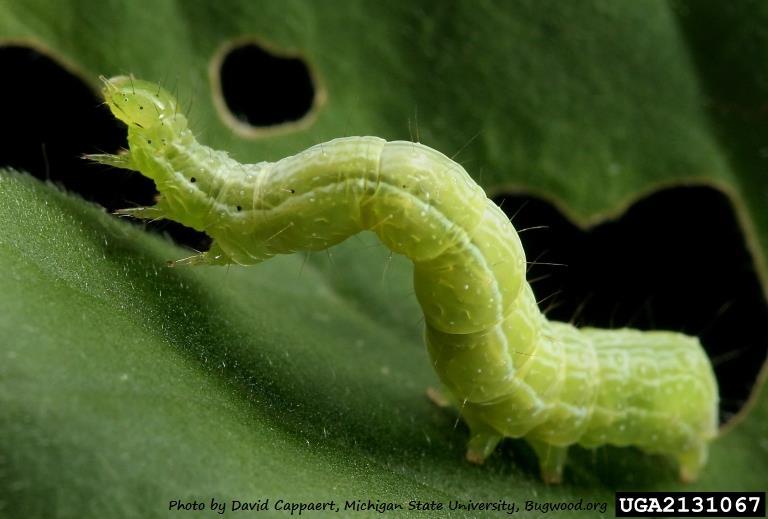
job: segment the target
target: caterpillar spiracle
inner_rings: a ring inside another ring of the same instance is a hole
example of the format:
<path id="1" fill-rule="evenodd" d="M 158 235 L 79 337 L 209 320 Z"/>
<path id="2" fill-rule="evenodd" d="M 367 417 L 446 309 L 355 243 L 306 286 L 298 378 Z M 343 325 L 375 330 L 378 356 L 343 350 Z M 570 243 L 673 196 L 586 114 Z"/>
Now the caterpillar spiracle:
<path id="1" fill-rule="evenodd" d="M 127 125 L 129 150 L 121 155 L 89 155 L 91 160 L 140 172 L 154 181 L 160 194 L 156 206 L 119 210 L 119 214 L 148 219 L 166 218 L 207 233 L 213 240 L 209 251 L 172 263 L 176 265 L 254 265 L 279 254 L 325 249 L 363 230 L 372 230 L 390 250 L 408 257 L 414 264 L 414 290 L 424 314 L 426 344 L 435 368 L 471 430 L 466 459 L 481 463 L 504 437 L 524 438 L 536 452 L 544 481 L 560 482 L 568 446 L 628 445 L 676 459 L 682 481 L 695 480 L 706 462 L 709 443 L 717 433 L 718 390 L 712 367 L 697 338 L 674 332 L 584 328 L 547 320 L 538 307 L 526 275 L 525 255 L 515 227 L 460 165 L 435 150 L 413 142 L 389 142 L 376 137 L 338 138 L 273 163 L 242 164 L 197 142 L 173 96 L 156 84 L 124 77 L 104 80 L 103 95 L 113 114 Z"/>

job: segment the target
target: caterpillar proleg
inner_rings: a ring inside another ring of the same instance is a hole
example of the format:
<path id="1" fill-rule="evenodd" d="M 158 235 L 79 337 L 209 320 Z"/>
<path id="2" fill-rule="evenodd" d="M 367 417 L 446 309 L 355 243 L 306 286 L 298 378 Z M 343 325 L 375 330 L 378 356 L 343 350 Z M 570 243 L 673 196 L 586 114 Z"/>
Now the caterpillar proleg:
<path id="1" fill-rule="evenodd" d="M 376 137 L 352 137 L 335 139 L 273 163 L 242 164 L 197 142 L 170 94 L 155 84 L 123 77 L 106 80 L 103 94 L 112 113 L 128 126 L 129 152 L 118 156 L 92 155 L 92 160 L 137 171 L 154 180 L 160 195 L 156 206 L 118 211 L 139 218 L 166 218 L 207 233 L 214 241 L 209 251 L 178 261 L 174 265 L 254 265 L 279 254 L 325 249 L 363 230 L 372 230 L 388 248 L 413 260 L 415 292 L 424 314 L 426 344 L 434 366 L 470 430 L 467 459 L 481 463 L 504 437 L 525 438 L 536 452 L 545 481 L 560 482 L 568 446 L 629 445 L 676 459 L 681 480 L 695 480 L 707 460 L 708 445 L 717 433 L 718 389 L 710 363 L 696 338 L 668 331 L 604 330 L 548 321 L 539 309 L 527 279 L 525 255 L 515 227 L 461 166 L 434 149 L 412 142 L 389 142 Z"/>

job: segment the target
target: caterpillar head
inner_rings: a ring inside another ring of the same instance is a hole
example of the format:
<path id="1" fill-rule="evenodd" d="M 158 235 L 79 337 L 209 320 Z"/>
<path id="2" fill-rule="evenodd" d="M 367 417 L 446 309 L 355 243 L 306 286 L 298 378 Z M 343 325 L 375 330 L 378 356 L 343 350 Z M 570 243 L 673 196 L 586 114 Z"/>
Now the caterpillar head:
<path id="1" fill-rule="evenodd" d="M 131 128 L 146 130 L 168 125 L 175 126 L 177 130 L 179 124 L 186 126 L 185 118 L 177 112 L 177 102 L 171 94 L 155 84 L 125 76 L 119 76 L 108 79 L 102 77 L 101 79 L 104 84 L 102 94 L 113 115 L 125 123 Z"/>

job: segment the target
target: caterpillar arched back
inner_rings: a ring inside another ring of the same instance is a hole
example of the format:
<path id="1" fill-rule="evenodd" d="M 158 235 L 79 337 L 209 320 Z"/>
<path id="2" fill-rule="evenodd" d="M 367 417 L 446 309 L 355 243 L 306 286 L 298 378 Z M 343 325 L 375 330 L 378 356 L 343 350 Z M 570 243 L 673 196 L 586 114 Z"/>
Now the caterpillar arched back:
<path id="1" fill-rule="evenodd" d="M 568 446 L 630 445 L 676 458 L 682 480 L 694 480 L 706 462 L 709 442 L 716 436 L 718 396 L 713 370 L 697 339 L 679 333 L 656 331 L 577 329 L 569 324 L 549 321 L 541 314 L 525 275 L 525 256 L 519 237 L 509 220 L 460 165 L 429 147 L 410 142 L 388 142 L 376 137 L 347 137 L 333 140 L 274 163 L 242 164 L 197 142 L 170 94 L 152 83 L 122 77 L 105 80 L 104 97 L 113 114 L 128 125 L 129 152 L 121 155 L 91 155 L 92 160 L 138 171 L 154 181 L 160 193 L 157 205 L 118 211 L 139 218 L 168 218 L 209 234 L 214 240 L 209 251 L 174 263 L 178 265 L 253 265 L 279 254 L 325 249 L 363 230 L 373 230 L 388 248 L 413 260 L 415 292 L 425 316 L 427 345 L 434 366 L 470 428 L 467 459 L 482 463 L 503 437 L 524 437 L 536 451 L 544 480 L 560 481 Z"/>

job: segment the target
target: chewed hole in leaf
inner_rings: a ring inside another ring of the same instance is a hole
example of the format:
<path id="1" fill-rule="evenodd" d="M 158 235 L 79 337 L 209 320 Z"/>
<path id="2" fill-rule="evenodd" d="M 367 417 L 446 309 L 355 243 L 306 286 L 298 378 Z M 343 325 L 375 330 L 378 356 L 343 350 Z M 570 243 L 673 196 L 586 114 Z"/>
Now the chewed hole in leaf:
<path id="1" fill-rule="evenodd" d="M 273 51 L 261 44 L 251 41 L 226 46 L 214 59 L 211 72 L 219 110 L 226 120 L 237 132 L 247 136 L 255 136 L 301 128 L 312 121 L 315 109 L 322 103 L 324 95 L 311 68 L 303 57 Z"/>
<path id="2" fill-rule="evenodd" d="M 520 233 L 529 265 L 528 277 L 541 304 L 549 318 L 603 328 L 633 327 L 646 330 L 666 329 L 699 336 L 713 363 L 721 393 L 721 421 L 725 422 L 737 413 L 747 400 L 768 352 L 768 308 L 754 264 L 730 200 L 720 191 L 709 186 L 667 188 L 637 201 L 616 220 L 600 224 L 585 231 L 572 224 L 555 207 L 540 199 L 523 196 L 505 196 L 498 199 Z"/>
<path id="3" fill-rule="evenodd" d="M 113 117 L 98 95 L 85 80 L 44 50 L 20 45 L 0 46 L 0 68 L 12 72 L 0 85 L 0 109 L 3 115 L 3 122 L 0 126 L 0 167 L 9 167 L 28 172 L 41 179 L 49 180 L 111 211 L 121 208 L 152 205 L 156 190 L 153 182 L 137 173 L 91 163 L 82 159 L 84 153 L 115 153 L 127 146 L 125 127 Z M 199 249 L 207 248 L 207 237 L 173 222 L 162 221 L 149 224 L 152 228 L 171 235 L 175 241 Z"/>

